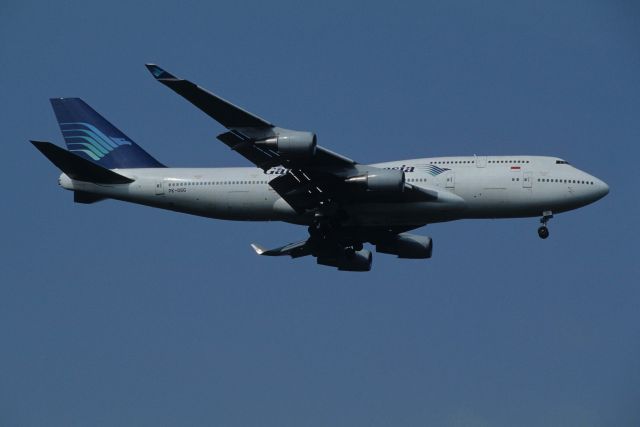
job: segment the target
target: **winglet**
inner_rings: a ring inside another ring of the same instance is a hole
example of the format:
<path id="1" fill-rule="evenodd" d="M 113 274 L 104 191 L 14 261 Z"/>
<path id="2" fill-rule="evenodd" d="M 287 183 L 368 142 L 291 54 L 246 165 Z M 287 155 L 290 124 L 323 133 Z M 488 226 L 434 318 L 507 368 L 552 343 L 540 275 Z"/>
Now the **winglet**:
<path id="1" fill-rule="evenodd" d="M 159 80 L 170 79 L 176 79 L 178 78 L 168 72 L 157 65 L 152 63 L 149 63 L 144 65 L 147 67 L 147 68 L 155 78 Z"/>
<path id="2" fill-rule="evenodd" d="M 267 250 L 257 244 L 253 243 L 251 243 L 251 246 L 254 251 L 259 255 L 263 255 L 265 251 Z"/>

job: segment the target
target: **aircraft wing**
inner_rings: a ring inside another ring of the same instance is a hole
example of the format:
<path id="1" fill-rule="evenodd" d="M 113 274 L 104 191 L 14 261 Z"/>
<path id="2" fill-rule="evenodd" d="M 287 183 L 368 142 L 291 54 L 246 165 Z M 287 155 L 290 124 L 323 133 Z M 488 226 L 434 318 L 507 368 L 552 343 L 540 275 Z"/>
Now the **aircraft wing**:
<path id="1" fill-rule="evenodd" d="M 186 99 L 209 116 L 223 125 L 228 131 L 217 136 L 219 140 L 265 171 L 278 166 L 283 167 L 275 172 L 278 176 L 270 181 L 271 187 L 297 212 L 301 214 L 335 202 L 340 203 L 351 202 L 359 198 L 381 202 L 432 200 L 437 199 L 438 191 L 424 190 L 404 182 L 404 174 L 397 187 L 403 190 L 394 194 L 381 192 L 355 191 L 358 177 L 363 177 L 366 186 L 369 175 L 396 174 L 397 180 L 402 173 L 359 164 L 353 160 L 317 145 L 315 135 L 310 132 L 297 131 L 281 128 L 235 105 L 187 80 L 179 78 L 154 64 L 145 64 L 154 78 Z"/>
<path id="2" fill-rule="evenodd" d="M 251 246 L 255 252 L 259 255 L 266 256 L 285 256 L 287 255 L 296 258 L 306 256 L 311 254 L 311 249 L 309 243 L 309 239 L 285 245 L 278 248 L 272 249 L 266 249 L 255 243 L 252 243 Z"/>
<path id="3" fill-rule="evenodd" d="M 220 123 L 227 128 L 231 129 L 240 128 L 273 128 L 272 124 L 265 120 L 236 106 L 229 102 L 187 80 L 181 79 L 176 77 L 165 70 L 154 64 L 146 64 L 147 68 L 157 80 L 177 93 L 182 96 L 212 118 Z"/>
<path id="4" fill-rule="evenodd" d="M 226 127 L 230 131 L 219 135 L 218 139 L 259 167 L 266 170 L 274 166 L 283 165 L 290 166 L 298 162 L 281 156 L 276 150 L 271 149 L 264 145 L 256 144 L 256 142 L 277 136 L 278 134 L 290 132 L 301 133 L 277 127 L 268 121 L 257 116 L 247 111 L 187 80 L 176 77 L 165 70 L 154 64 L 145 64 L 155 79 L 186 99 L 206 114 Z M 353 160 L 318 146 L 311 162 L 304 162 L 308 167 L 310 163 L 315 166 L 349 166 L 355 164 Z"/>

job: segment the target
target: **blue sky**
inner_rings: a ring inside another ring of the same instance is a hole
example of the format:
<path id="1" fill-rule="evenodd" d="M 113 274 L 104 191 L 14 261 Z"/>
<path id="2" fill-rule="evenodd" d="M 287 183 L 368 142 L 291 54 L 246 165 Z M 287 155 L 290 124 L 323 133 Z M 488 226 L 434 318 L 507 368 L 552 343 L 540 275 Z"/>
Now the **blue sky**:
<path id="1" fill-rule="evenodd" d="M 0 424 L 26 426 L 137 425 L 304 426 L 391 425 L 490 426 L 628 426 L 640 424 L 640 270 L 637 259 L 639 205 L 637 197 L 640 126 L 640 8 L 632 1 L 350 2 L 157 2 L 9 1 L 0 4 L 0 88 L 4 142 L 0 306 Z M 63 143 L 47 98 L 80 96 L 161 161 L 172 166 L 234 166 L 248 163 L 214 139 L 223 128 L 151 78 L 143 63 L 155 62 L 282 126 L 316 131 L 322 145 L 363 162 L 445 155 L 490 154 L 557 155 L 608 182 L 612 192 L 597 204 L 553 218 L 548 241 L 536 237 L 537 219 L 469 221 L 432 225 L 420 231 L 434 237 L 434 259 L 410 262 L 376 254 L 371 274 L 348 274 L 316 266 L 312 260 L 261 259 L 249 249 L 250 241 L 276 246 L 305 236 L 304 228 L 283 224 L 215 221 L 111 201 L 83 207 L 57 186 L 58 172 L 27 141 L 33 138 Z"/>

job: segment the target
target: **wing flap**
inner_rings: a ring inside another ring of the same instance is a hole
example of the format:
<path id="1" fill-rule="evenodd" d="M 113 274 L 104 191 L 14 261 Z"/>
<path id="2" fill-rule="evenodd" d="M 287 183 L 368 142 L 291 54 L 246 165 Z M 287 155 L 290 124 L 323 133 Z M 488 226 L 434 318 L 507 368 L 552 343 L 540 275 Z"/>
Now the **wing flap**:
<path id="1" fill-rule="evenodd" d="M 270 150 L 256 146 L 252 140 L 245 138 L 237 133 L 230 131 L 217 136 L 218 139 L 233 150 L 237 152 L 257 166 L 266 171 L 272 167 L 283 164 L 283 161 L 278 154 Z"/>
<path id="2" fill-rule="evenodd" d="M 319 183 L 312 180 L 301 171 L 288 170 L 286 174 L 277 177 L 268 183 L 294 210 L 300 214 L 304 213 L 307 209 L 311 209 L 317 206 L 320 201 L 325 198 L 323 190 L 319 187 Z"/>

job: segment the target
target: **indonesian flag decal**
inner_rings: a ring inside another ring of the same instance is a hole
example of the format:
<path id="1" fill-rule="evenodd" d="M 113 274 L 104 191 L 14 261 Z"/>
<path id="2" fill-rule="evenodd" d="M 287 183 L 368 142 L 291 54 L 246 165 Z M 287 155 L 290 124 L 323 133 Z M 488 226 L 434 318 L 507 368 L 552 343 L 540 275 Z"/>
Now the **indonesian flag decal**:
<path id="1" fill-rule="evenodd" d="M 522 168 L 519 166 L 511 166 L 511 170 L 519 170 Z"/>

